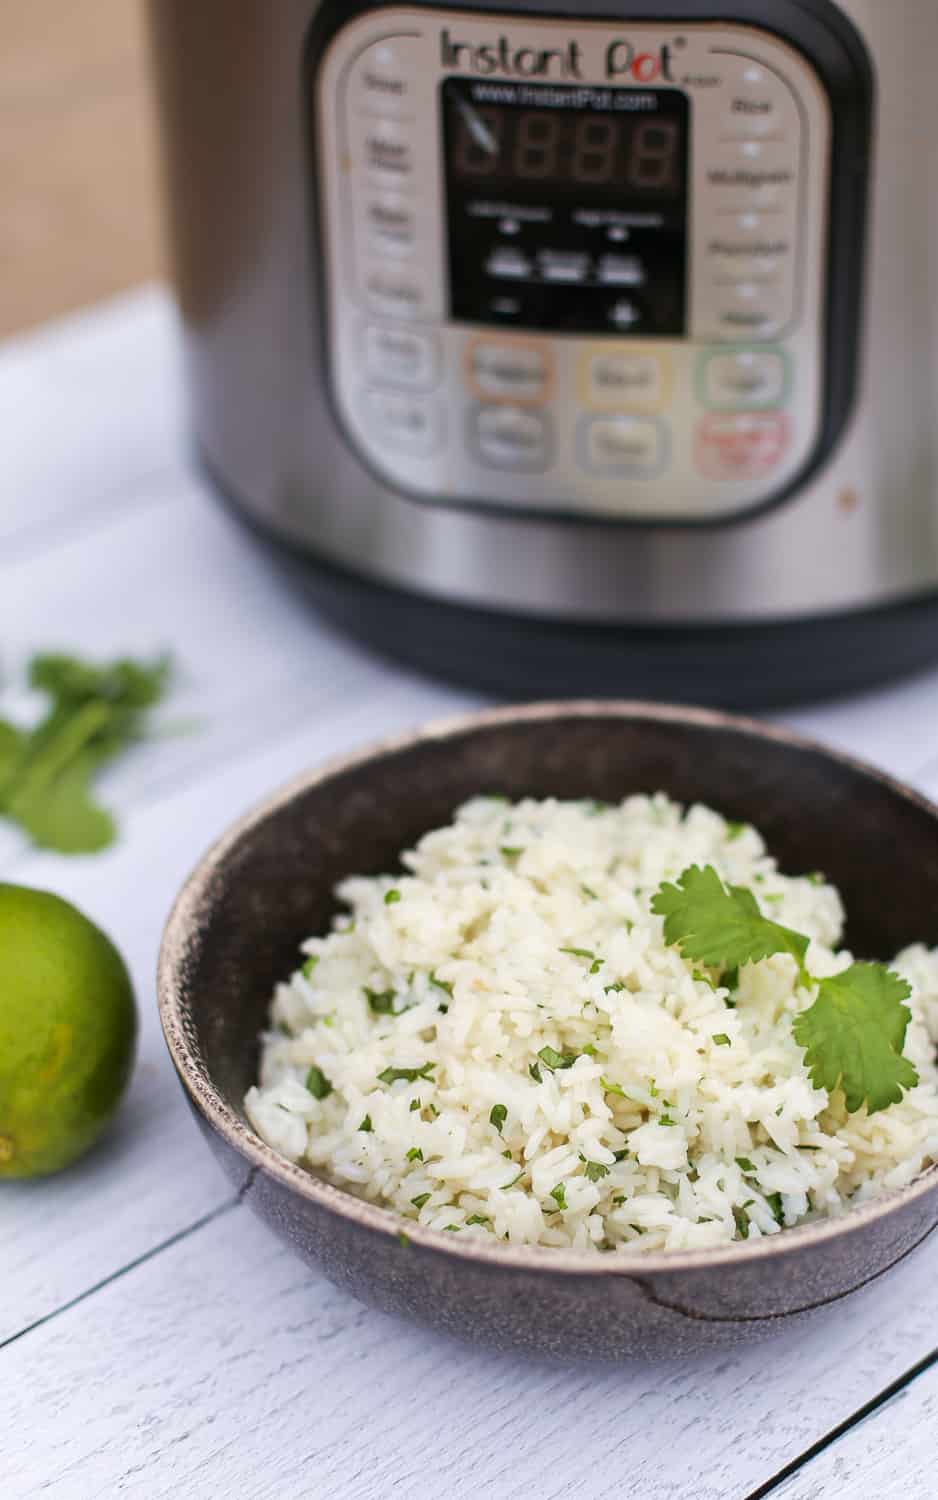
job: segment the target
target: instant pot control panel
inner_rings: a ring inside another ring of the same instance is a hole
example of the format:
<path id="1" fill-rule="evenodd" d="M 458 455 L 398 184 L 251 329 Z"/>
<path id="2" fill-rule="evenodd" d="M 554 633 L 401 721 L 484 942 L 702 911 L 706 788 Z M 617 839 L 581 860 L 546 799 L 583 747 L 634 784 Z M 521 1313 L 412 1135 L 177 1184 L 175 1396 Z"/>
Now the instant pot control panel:
<path id="1" fill-rule="evenodd" d="M 745 515 L 779 497 L 813 464 L 823 443 L 832 351 L 826 310 L 837 268 L 828 251 L 834 126 L 830 98 L 809 55 L 772 32 L 731 21 L 627 24 L 386 6 L 357 13 L 310 62 L 328 361 L 334 405 L 347 437 L 369 466 L 399 491 L 441 505 L 479 505 L 506 511 L 649 522 L 711 522 Z"/>

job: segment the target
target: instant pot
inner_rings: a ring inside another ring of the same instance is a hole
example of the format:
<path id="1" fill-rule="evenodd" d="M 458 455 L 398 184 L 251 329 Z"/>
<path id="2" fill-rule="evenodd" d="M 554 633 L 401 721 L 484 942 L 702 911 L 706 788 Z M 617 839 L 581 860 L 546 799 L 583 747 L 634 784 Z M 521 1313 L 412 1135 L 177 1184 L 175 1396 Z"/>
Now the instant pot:
<path id="1" fill-rule="evenodd" d="M 151 0 L 194 428 L 200 458 L 234 509 L 285 556 L 327 613 L 386 652 L 442 675 L 514 696 L 637 694 L 756 706 L 855 689 L 938 657 L 938 6 L 931 0 L 651 0 L 617 8 L 607 0 L 515 0 L 499 5 L 294 0 Z"/>

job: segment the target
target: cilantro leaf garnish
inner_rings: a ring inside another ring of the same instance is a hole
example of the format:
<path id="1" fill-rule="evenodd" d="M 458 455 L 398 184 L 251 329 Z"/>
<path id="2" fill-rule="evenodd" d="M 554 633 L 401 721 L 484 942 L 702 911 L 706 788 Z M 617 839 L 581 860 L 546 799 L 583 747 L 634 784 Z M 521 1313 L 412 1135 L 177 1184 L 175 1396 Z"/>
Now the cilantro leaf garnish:
<path id="1" fill-rule="evenodd" d="M 763 916 L 753 894 L 743 887 L 726 887 L 713 867 L 686 869 L 675 884 L 662 884 L 652 901 L 652 911 L 663 917 L 666 942 L 680 948 L 683 958 L 726 971 L 777 954 L 790 954 L 797 964 L 800 984 L 817 989 L 815 1004 L 795 1018 L 792 1028 L 815 1087 L 830 1092 L 842 1087 L 848 1111 L 855 1114 L 865 1103 L 871 1115 L 900 1101 L 904 1091 L 919 1084 L 918 1072 L 902 1054 L 911 1014 L 904 1002 L 911 996 L 911 986 L 882 964 L 855 963 L 842 973 L 822 980 L 813 979 L 804 966 L 810 939 Z"/>
<path id="2" fill-rule="evenodd" d="M 807 982 L 804 962 L 809 944 L 808 938 L 764 917 L 752 892 L 744 887 L 725 886 L 714 868 L 693 866 L 685 871 L 675 884 L 662 884 L 652 901 L 652 912 L 665 918 L 665 939 L 669 945 L 678 946 L 685 958 L 716 968 L 734 968 L 782 953 L 789 953 L 796 961 L 802 981 Z"/>
<path id="3" fill-rule="evenodd" d="M 815 1086 L 831 1092 L 839 1086 L 843 1089 L 848 1111 L 854 1113 L 866 1102 L 871 1115 L 901 1100 L 904 1089 L 915 1087 L 919 1081 L 917 1070 L 902 1054 L 911 1013 L 904 1002 L 912 995 L 910 985 L 880 964 L 856 963 L 842 973 L 821 981 L 814 1005 L 795 1019 L 793 1030 L 796 1041 L 804 1048 L 806 1061 Z"/>
<path id="4" fill-rule="evenodd" d="M 506 1121 L 508 1112 L 506 1106 L 502 1104 L 495 1104 L 492 1109 L 489 1118 L 491 1124 L 500 1135 Z"/>

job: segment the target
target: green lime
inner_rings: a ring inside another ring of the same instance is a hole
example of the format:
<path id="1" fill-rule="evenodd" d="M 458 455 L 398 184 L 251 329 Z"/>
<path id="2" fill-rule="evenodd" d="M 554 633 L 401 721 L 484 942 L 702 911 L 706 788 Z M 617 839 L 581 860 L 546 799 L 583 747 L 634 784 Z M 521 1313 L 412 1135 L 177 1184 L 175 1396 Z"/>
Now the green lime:
<path id="1" fill-rule="evenodd" d="M 136 1034 L 136 1014 L 131 981 L 119 953 L 106 935 L 72 905 L 49 893 L 0 882 L 0 1179 L 40 1176 L 60 1171 L 88 1150 L 112 1118 L 131 1074 Z"/>

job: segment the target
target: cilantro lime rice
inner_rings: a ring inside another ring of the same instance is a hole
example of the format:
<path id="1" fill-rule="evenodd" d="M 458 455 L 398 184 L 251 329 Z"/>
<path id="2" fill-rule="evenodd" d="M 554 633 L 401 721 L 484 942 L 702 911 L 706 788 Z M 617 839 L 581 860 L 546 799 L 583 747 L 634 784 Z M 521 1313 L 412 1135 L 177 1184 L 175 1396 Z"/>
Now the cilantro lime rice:
<path id="1" fill-rule="evenodd" d="M 758 833 L 701 806 L 685 810 L 661 795 L 606 805 L 476 798 L 402 859 L 405 875 L 347 879 L 337 893 L 348 910 L 328 936 L 309 938 L 304 965 L 276 990 L 262 1047 L 259 1085 L 247 1093 L 245 1109 L 257 1132 L 277 1151 L 356 1193 L 436 1230 L 521 1244 L 616 1252 L 709 1247 L 774 1234 L 908 1184 L 938 1158 L 938 952 L 913 946 L 892 965 L 904 981 L 882 1026 L 892 1037 L 896 1103 L 848 1110 L 843 1087 L 818 1088 L 792 1026 L 817 1000 L 819 980 L 851 974 L 852 956 L 838 948 L 844 916 L 838 892 L 819 875 L 782 876 Z M 658 892 L 693 866 L 710 868 L 758 914 L 810 940 L 803 966 L 786 951 L 738 967 L 704 966 L 665 936 Z M 865 1053 L 874 1068 L 886 1045 L 875 1035 Z M 856 1013 L 869 1026 L 872 1004 Z"/>

